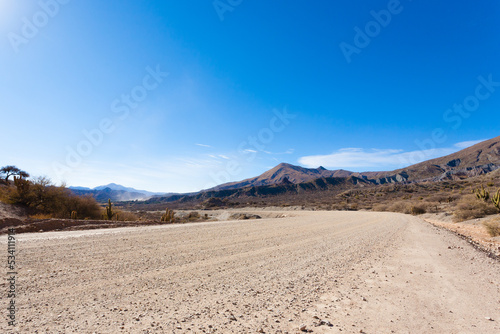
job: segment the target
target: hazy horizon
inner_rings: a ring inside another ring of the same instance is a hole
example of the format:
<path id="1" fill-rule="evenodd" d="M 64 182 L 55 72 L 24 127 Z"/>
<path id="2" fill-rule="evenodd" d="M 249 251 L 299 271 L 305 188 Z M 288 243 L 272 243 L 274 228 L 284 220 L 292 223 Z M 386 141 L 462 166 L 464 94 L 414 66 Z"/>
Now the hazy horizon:
<path id="1" fill-rule="evenodd" d="M 198 3 L 154 1 L 143 2 L 43 0 L 30 3 L 0 0 L 1 68 L 0 82 L 2 119 L 0 166 L 15 165 L 35 176 L 45 175 L 57 183 L 91 188 L 112 183 L 154 192 L 193 192 L 229 181 L 237 181 L 258 175 L 282 162 L 311 168 L 344 169 L 356 172 L 390 170 L 453 153 L 478 142 L 498 136 L 500 96 L 499 29 L 500 2 L 489 0 L 477 4 L 462 0 L 452 4 L 427 1 L 359 1 L 271 3 L 263 1 L 203 1 Z"/>

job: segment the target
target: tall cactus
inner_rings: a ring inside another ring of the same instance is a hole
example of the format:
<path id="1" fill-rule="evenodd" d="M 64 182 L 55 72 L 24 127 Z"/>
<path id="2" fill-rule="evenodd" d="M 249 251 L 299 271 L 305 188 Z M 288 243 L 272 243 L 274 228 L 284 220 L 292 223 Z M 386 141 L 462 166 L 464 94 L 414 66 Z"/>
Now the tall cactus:
<path id="1" fill-rule="evenodd" d="M 491 200 L 499 212 L 500 212 L 500 189 L 498 189 L 496 194 L 491 197 Z"/>
<path id="2" fill-rule="evenodd" d="M 488 191 L 484 188 L 484 185 L 481 185 L 481 188 L 476 189 L 475 192 L 477 198 L 486 202 L 490 199 L 490 195 Z"/>
<path id="3" fill-rule="evenodd" d="M 174 211 L 167 208 L 166 207 L 166 211 L 164 215 L 162 215 L 161 220 L 163 222 L 169 222 L 169 223 L 173 222 L 175 213 L 174 212 Z"/>
<path id="4" fill-rule="evenodd" d="M 106 212 L 105 217 L 109 220 L 111 220 L 113 217 L 114 213 L 112 209 L 112 204 L 110 199 L 108 199 L 108 206 L 106 206 Z"/>

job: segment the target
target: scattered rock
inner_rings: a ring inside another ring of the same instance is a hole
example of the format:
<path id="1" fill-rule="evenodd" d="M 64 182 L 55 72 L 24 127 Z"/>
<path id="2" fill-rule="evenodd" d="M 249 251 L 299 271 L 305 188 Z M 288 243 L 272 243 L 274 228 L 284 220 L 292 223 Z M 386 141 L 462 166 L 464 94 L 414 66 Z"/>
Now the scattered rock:
<path id="1" fill-rule="evenodd" d="M 240 220 L 257 219 L 261 219 L 261 216 L 253 214 L 240 213 L 237 213 L 230 215 L 229 219 L 232 220 Z"/>
<path id="2" fill-rule="evenodd" d="M 321 320 L 320 325 L 325 325 L 329 327 L 333 327 L 333 324 L 331 323 L 327 320 Z"/>

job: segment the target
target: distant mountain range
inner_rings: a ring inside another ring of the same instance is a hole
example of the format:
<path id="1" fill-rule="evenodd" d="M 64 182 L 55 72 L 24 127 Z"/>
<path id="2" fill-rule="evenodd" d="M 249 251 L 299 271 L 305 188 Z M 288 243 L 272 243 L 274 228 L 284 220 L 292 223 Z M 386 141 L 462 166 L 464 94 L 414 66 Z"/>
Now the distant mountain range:
<path id="1" fill-rule="evenodd" d="M 185 202 L 201 201 L 211 198 L 230 198 L 246 197 L 253 198 L 286 194 L 297 194 L 306 191 L 338 191 L 347 189 L 391 183 L 395 184 L 400 183 L 405 184 L 423 182 L 435 182 L 447 180 L 460 180 L 492 172 L 500 168 L 500 137 L 496 137 L 446 156 L 426 161 L 393 171 L 377 172 L 353 172 L 345 170 L 330 170 L 320 167 L 314 169 L 301 167 L 286 163 L 282 163 L 258 176 L 240 181 L 222 184 L 210 189 L 194 193 L 185 194 L 163 193 L 155 193 L 123 186 L 113 183 L 93 188 L 75 187 L 69 187 L 77 195 L 91 195 L 101 202 L 105 202 L 109 198 L 113 201 L 131 201 L 138 200 L 146 203 Z"/>
<path id="2" fill-rule="evenodd" d="M 104 202 L 110 199 L 113 201 L 123 201 L 146 200 L 152 197 L 157 196 L 165 196 L 172 195 L 172 193 L 156 193 L 143 190 L 139 190 L 129 187 L 127 187 L 113 183 L 106 185 L 98 186 L 94 188 L 80 187 L 77 186 L 73 187 L 68 187 L 72 192 L 78 195 L 90 195 L 97 199 L 96 200 L 100 202 Z"/>
<path id="3" fill-rule="evenodd" d="M 422 162 L 405 168 L 399 169 L 389 173 L 385 172 L 367 173 L 373 178 L 377 178 L 404 174 L 406 181 L 428 181 L 457 180 L 464 179 L 488 173 L 500 168 L 500 136 L 492 139 L 487 140 L 457 152 L 443 157 Z"/>
<path id="4" fill-rule="evenodd" d="M 293 165 L 286 163 L 282 163 L 267 171 L 259 176 L 243 180 L 244 181 L 226 183 L 215 187 L 209 190 L 221 190 L 236 189 L 251 186 L 261 186 L 277 184 L 296 184 L 320 178 L 333 177 L 347 177 L 353 174 L 352 172 L 341 170 L 328 170 L 321 166 L 315 169 L 311 169 Z"/>
<path id="5" fill-rule="evenodd" d="M 392 171 L 378 172 L 366 172 L 360 173 L 343 170 L 328 170 L 322 167 L 313 169 L 282 163 L 258 176 L 240 181 L 222 184 L 207 190 L 192 194 L 179 194 L 157 197 L 147 200 L 145 204 L 174 203 L 199 203 L 211 198 L 227 199 L 244 198 L 252 199 L 265 198 L 269 196 L 292 196 L 319 191 L 327 191 L 331 192 L 342 191 L 359 187 L 375 186 L 389 183 L 396 184 L 406 184 L 422 182 L 436 182 L 448 180 L 457 181 L 484 174 L 500 169 L 500 137 L 496 137 L 449 155 L 443 157 L 430 160 Z"/>
<path id="6" fill-rule="evenodd" d="M 379 184 L 405 182 L 451 180 L 458 180 L 487 173 L 500 168 L 500 137 L 496 137 L 447 156 L 430 160 L 404 168 L 392 171 L 358 173 L 345 170 L 328 170 L 322 167 L 311 169 L 284 163 L 282 163 L 258 176 L 240 181 L 222 184 L 208 190 L 215 191 L 260 186 L 275 185 L 285 183 L 298 184 L 320 178 L 328 178 L 337 177 L 344 178 L 352 176 Z"/>

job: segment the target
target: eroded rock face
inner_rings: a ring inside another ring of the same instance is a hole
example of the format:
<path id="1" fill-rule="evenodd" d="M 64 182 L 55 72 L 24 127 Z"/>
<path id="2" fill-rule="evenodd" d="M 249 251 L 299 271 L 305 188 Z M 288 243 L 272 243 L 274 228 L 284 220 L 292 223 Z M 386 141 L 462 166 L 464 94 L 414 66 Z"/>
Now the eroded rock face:
<path id="1" fill-rule="evenodd" d="M 492 163 L 492 164 L 483 165 L 479 166 L 452 170 L 444 172 L 443 174 L 433 180 L 437 181 L 446 180 L 446 179 L 457 180 L 472 177 L 489 173 L 496 170 L 500 168 L 500 166 Z"/>
<path id="2" fill-rule="evenodd" d="M 403 182 L 407 181 L 408 177 L 408 176 L 405 172 L 382 178 L 380 178 L 373 180 L 376 184 L 395 183 Z"/>
<path id="3" fill-rule="evenodd" d="M 458 167 L 460 165 L 461 161 L 460 159 L 456 159 L 449 161 L 447 164 L 447 166 L 452 167 Z"/>

